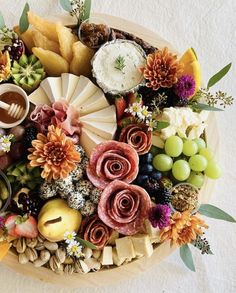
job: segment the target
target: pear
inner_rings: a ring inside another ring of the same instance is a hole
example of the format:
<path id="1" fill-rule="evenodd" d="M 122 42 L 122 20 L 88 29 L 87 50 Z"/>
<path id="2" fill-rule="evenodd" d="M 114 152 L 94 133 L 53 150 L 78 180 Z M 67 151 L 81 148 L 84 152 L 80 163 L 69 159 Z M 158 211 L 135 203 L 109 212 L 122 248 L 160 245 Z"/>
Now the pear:
<path id="1" fill-rule="evenodd" d="M 63 241 L 65 232 L 70 231 L 78 232 L 82 221 L 82 217 L 79 211 L 70 208 L 67 204 L 63 199 L 54 199 L 47 202 L 43 207 L 40 212 L 38 219 L 38 229 L 41 234 L 49 241 L 54 242 Z"/>

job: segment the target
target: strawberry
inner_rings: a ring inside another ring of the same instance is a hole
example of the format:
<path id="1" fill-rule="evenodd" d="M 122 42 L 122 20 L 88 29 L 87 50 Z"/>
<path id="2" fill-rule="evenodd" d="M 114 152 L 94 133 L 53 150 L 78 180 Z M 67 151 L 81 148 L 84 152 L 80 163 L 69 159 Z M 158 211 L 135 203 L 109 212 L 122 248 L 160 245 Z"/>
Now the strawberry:
<path id="1" fill-rule="evenodd" d="M 16 237 L 20 236 L 16 233 L 15 229 L 16 227 L 16 220 L 18 216 L 14 214 L 15 215 L 11 215 L 6 218 L 5 223 L 5 227 L 7 231 L 8 235 L 15 237 Z"/>
<path id="2" fill-rule="evenodd" d="M 121 120 L 122 116 L 123 117 L 127 104 L 126 103 L 126 99 L 125 101 L 124 97 L 120 96 L 115 98 L 115 102 L 117 117 L 117 121 Z"/>
<path id="3" fill-rule="evenodd" d="M 22 216 L 24 217 L 18 216 L 15 222 L 16 224 L 15 232 L 16 232 L 18 236 L 29 238 L 34 238 L 38 236 L 37 221 L 31 216 Z"/>
<path id="4" fill-rule="evenodd" d="M 127 95 L 128 101 L 128 105 L 133 105 L 131 104 L 141 102 L 142 106 L 143 104 L 142 99 L 141 95 L 140 95 L 137 93 L 130 93 Z"/>

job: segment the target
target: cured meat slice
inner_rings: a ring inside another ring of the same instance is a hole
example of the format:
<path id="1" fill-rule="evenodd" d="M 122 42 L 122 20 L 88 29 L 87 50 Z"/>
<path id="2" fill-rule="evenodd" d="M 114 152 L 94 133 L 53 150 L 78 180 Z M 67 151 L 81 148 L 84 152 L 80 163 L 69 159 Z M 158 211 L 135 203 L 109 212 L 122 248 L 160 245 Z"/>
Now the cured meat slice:
<path id="1" fill-rule="evenodd" d="M 152 144 L 152 132 L 148 131 L 148 127 L 146 125 L 140 124 L 139 125 L 135 124 L 131 124 L 122 129 L 119 139 L 119 141 L 124 142 L 132 146 L 137 152 L 140 155 L 146 154 L 150 149 Z"/>
<path id="2" fill-rule="evenodd" d="M 96 215 L 89 217 L 84 220 L 81 227 L 81 233 L 84 239 L 92 243 L 96 246 L 98 250 L 102 249 L 105 246 L 109 239 L 112 233 L 112 229 L 109 227 L 104 223 L 103 224 L 102 220 Z"/>
<path id="3" fill-rule="evenodd" d="M 132 182 L 136 177 L 138 173 L 138 169 L 139 159 L 138 155 L 134 148 L 125 143 L 111 140 L 106 142 L 102 143 L 95 147 L 90 156 L 90 160 L 87 169 L 87 175 L 89 179 L 96 187 L 100 189 L 104 189 L 110 182 L 116 179 L 121 180 L 127 183 Z"/>
<path id="4" fill-rule="evenodd" d="M 147 192 L 142 188 L 138 186 L 129 184 L 119 180 L 115 180 L 109 184 L 102 192 L 98 206 L 98 215 L 101 220 L 108 226 L 115 230 L 124 235 L 134 235 L 142 229 L 144 222 L 148 215 L 151 205 L 151 201 L 149 196 Z"/>

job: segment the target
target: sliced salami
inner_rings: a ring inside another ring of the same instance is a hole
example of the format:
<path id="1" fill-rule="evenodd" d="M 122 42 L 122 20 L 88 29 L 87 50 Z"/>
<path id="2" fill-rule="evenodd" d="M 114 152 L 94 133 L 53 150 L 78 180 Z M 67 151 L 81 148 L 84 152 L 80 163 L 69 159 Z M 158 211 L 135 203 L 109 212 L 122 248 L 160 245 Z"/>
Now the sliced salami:
<path id="1" fill-rule="evenodd" d="M 122 129 L 119 139 L 119 141 L 124 142 L 132 146 L 137 152 L 140 155 L 146 154 L 150 149 L 152 144 L 152 132 L 148 131 L 148 127 L 146 125 L 142 124 L 131 124 Z"/>
<path id="2" fill-rule="evenodd" d="M 89 179 L 96 187 L 100 189 L 104 189 L 110 182 L 116 179 L 121 180 L 127 183 L 131 182 L 137 177 L 138 171 L 139 158 L 137 153 L 133 147 L 125 143 L 111 140 L 100 144 L 94 148 L 90 156 L 90 160 L 87 169 L 87 175 Z"/>
<path id="3" fill-rule="evenodd" d="M 142 188 L 138 186 L 129 184 L 119 180 L 115 180 L 109 184 L 102 192 L 98 207 L 98 215 L 101 220 L 108 226 L 115 230 L 124 235 L 131 235 L 135 234 L 141 230 L 145 219 L 148 217 L 148 213 L 150 209 L 151 205 L 151 201 L 149 196 L 147 192 Z"/>
<path id="4" fill-rule="evenodd" d="M 96 246 L 98 250 L 102 249 L 105 246 L 109 239 L 112 233 L 112 229 L 109 227 L 104 223 L 103 224 L 102 220 L 96 215 L 89 217 L 84 220 L 81 227 L 81 233 L 84 239 L 92 243 Z"/>

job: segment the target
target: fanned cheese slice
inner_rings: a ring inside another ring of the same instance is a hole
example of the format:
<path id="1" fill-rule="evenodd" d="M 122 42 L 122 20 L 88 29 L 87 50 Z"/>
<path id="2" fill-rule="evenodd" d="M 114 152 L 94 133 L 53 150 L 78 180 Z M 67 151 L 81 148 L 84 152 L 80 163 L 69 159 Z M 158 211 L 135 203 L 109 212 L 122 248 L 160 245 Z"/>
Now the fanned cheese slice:
<path id="1" fill-rule="evenodd" d="M 115 123 L 116 123 L 116 110 L 114 105 L 109 106 L 101 110 L 91 113 L 80 118 L 80 121 L 83 122 L 92 122 L 90 121 L 97 122 Z"/>
<path id="2" fill-rule="evenodd" d="M 83 127 L 96 134 L 108 140 L 109 140 L 113 139 L 117 128 L 117 124 L 115 123 L 109 123 L 95 122 L 91 121 L 93 122 L 83 122 Z"/>
<path id="3" fill-rule="evenodd" d="M 91 97 L 84 103 L 79 107 L 77 109 L 80 113 L 81 116 L 94 112 L 100 110 L 109 106 L 109 104 L 105 96 L 101 90 L 99 90 L 101 89 L 97 90 L 95 94 Z"/>
<path id="4" fill-rule="evenodd" d="M 68 102 L 70 102 L 70 100 L 74 93 L 77 85 L 79 81 L 79 77 L 73 74 L 64 73 L 61 75 L 62 81 L 62 97 Z"/>
<path id="5" fill-rule="evenodd" d="M 80 142 L 81 146 L 85 149 L 87 156 L 91 156 L 90 155 L 94 147 L 99 144 L 106 141 L 107 140 L 97 135 L 86 129 L 82 128 L 82 132 L 80 138 Z"/>
<path id="6" fill-rule="evenodd" d="M 70 102 L 74 107 L 77 107 L 81 105 L 95 93 L 98 89 L 98 87 L 94 84 L 87 78 L 83 76 L 80 76 L 78 83 L 71 99 Z"/>
<path id="7" fill-rule="evenodd" d="M 34 92 L 29 95 L 29 97 L 28 97 L 30 102 L 37 106 L 40 105 L 45 105 L 43 104 L 51 105 L 51 102 L 42 87 L 38 87 Z"/>
<path id="8" fill-rule="evenodd" d="M 62 97 L 62 82 L 61 77 L 49 77 L 42 81 L 40 85 L 43 89 L 52 103 L 61 99 Z"/>

